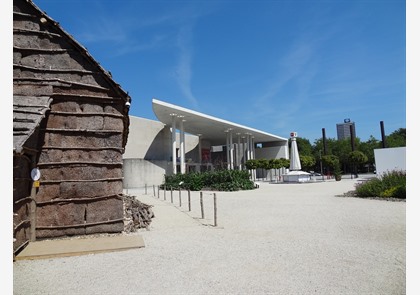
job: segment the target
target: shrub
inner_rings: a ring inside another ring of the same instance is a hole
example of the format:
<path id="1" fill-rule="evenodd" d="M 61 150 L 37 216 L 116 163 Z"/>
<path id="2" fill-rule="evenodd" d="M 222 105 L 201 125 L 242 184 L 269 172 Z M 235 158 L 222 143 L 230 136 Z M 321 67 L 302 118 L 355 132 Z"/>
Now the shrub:
<path id="1" fill-rule="evenodd" d="M 161 185 L 162 189 L 166 184 L 166 188 L 179 189 L 179 188 L 188 189 L 195 191 L 205 189 L 223 191 L 233 191 L 254 189 L 253 183 L 250 179 L 249 171 L 229 170 L 219 170 L 219 171 L 199 173 L 180 174 L 165 176 L 165 183 Z"/>
<path id="2" fill-rule="evenodd" d="M 394 198 L 405 199 L 406 199 L 406 185 L 405 183 L 402 185 L 397 186 L 393 196 Z"/>
<path id="3" fill-rule="evenodd" d="M 406 199 L 406 173 L 402 171 L 393 171 L 382 174 L 381 178 L 374 178 L 364 183 L 357 185 L 355 193 L 358 197 L 365 198 L 383 197 L 384 198 L 393 198 Z"/>

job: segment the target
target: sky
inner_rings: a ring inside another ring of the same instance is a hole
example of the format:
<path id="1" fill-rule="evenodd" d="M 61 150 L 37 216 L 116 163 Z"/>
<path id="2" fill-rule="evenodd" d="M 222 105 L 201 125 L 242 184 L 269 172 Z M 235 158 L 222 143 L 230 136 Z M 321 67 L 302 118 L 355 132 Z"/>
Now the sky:
<path id="1" fill-rule="evenodd" d="M 365 142 L 371 136 L 381 140 L 380 121 L 384 121 L 384 128 L 387 135 L 400 128 L 406 128 L 406 3 L 402 0 L 221 0 L 174 1 L 146 0 L 121 1 L 117 0 L 34 0 L 35 4 L 57 22 L 83 46 L 112 76 L 133 99 L 129 115 L 157 120 L 152 108 L 153 98 L 235 123 L 287 138 L 292 131 L 311 142 L 322 137 L 322 128 L 325 128 L 327 138 L 337 138 L 336 125 L 348 118 L 356 124 L 356 136 Z"/>
<path id="2" fill-rule="evenodd" d="M 294 131 L 311 142 L 322 137 L 322 128 L 326 129 L 327 138 L 336 138 L 336 125 L 348 117 L 356 123 L 356 135 L 364 142 L 371 135 L 380 140 L 380 121 L 384 121 L 386 135 L 406 126 L 406 119 L 415 131 L 416 101 L 419 91 L 418 75 L 420 46 L 417 41 L 419 0 L 406 0 L 410 7 L 406 9 L 406 1 L 399 0 L 167 0 L 33 0 L 35 4 L 55 20 L 84 47 L 107 70 L 111 72 L 114 79 L 132 98 L 130 115 L 156 120 L 152 107 L 153 98 L 283 137 Z M 12 105 L 13 87 L 12 15 L 12 0 L 0 1 L 2 48 L 0 57 L 2 68 L 1 90 L 4 97 L 10 97 L 9 108 L 2 108 L 2 135 L 8 132 L 9 141 L 0 146 L 5 150 L 1 154 L 3 167 L 13 167 L 10 150 L 13 145 Z M 409 195 L 407 234 L 407 290 L 420 289 L 417 279 L 420 243 L 417 239 L 418 223 L 417 194 Z M 10 268 L 3 277 L 11 291 L 13 280 L 11 256 L 6 255 L 1 264 Z M 418 169 L 418 156 L 414 157 L 415 149 L 408 149 L 407 170 Z M 418 192 L 416 173 L 408 173 L 408 192 Z M 4 180 L 3 193 L 12 196 L 12 169 L 6 168 L 9 173 L 9 181 Z M 3 232 L 10 232 L 11 215 L 1 214 L 1 224 L 6 225 Z M 415 147 L 419 138 L 408 133 L 407 145 Z M 12 212 L 11 203 L 4 199 L 3 210 Z"/>

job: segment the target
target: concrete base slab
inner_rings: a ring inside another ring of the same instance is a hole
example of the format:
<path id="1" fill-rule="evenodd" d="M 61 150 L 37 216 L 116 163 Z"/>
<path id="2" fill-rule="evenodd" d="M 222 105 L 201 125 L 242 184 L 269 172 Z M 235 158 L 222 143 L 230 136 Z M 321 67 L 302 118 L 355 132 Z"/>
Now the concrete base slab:
<path id="1" fill-rule="evenodd" d="M 15 260 L 28 260 L 60 257 L 75 256 L 99 253 L 125 250 L 145 247 L 144 241 L 142 237 L 138 235 L 121 235 L 117 236 L 111 236 L 87 238 L 78 238 L 54 240 L 49 240 L 30 242 L 15 258 Z"/>

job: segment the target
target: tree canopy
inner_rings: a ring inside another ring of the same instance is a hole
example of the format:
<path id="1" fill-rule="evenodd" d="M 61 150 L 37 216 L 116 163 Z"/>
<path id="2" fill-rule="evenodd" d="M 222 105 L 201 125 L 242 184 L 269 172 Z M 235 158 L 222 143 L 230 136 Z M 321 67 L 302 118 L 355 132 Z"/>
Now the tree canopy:
<path id="1" fill-rule="evenodd" d="M 375 160 L 374 155 L 374 150 L 382 148 L 382 140 L 377 139 L 371 135 L 367 141 L 363 142 L 357 136 L 354 141 L 354 151 L 352 149 L 351 138 L 340 140 L 333 138 L 326 138 L 326 154 L 324 150 L 323 138 L 316 139 L 311 146 L 308 139 L 302 138 L 297 138 L 298 149 L 301 156 L 305 156 L 310 155 L 316 160 L 312 168 L 321 171 L 320 159 L 327 155 L 333 155 L 337 157 L 341 166 L 341 169 L 346 173 L 351 171 L 354 166 L 353 158 L 349 158 L 352 152 L 358 151 L 357 155 L 362 158 L 361 153 L 368 159 L 357 164 L 358 169 L 367 171 L 368 172 L 374 169 Z M 385 137 L 386 147 L 406 147 L 406 128 L 400 128 Z M 323 169 L 332 169 L 332 167 L 323 162 L 324 166 Z M 311 148 L 311 153 L 308 153 L 308 142 Z"/>

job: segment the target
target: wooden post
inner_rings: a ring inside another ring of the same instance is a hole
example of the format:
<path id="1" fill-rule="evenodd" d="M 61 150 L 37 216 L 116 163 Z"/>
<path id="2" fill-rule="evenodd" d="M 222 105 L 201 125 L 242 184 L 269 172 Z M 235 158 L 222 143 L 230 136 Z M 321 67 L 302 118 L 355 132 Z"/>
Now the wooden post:
<path id="1" fill-rule="evenodd" d="M 171 185 L 171 203 L 173 203 L 173 189 Z"/>
<path id="2" fill-rule="evenodd" d="M 160 197 L 160 184 L 157 188 L 158 196 L 158 200 Z"/>
<path id="3" fill-rule="evenodd" d="M 190 191 L 188 188 L 188 206 L 190 212 L 191 210 L 191 200 Z"/>
<path id="4" fill-rule="evenodd" d="M 217 210 L 216 193 L 212 194 L 214 195 L 214 226 L 217 227 Z"/>
<path id="5" fill-rule="evenodd" d="M 179 206 L 182 207 L 181 196 L 181 188 L 179 188 Z"/>
<path id="6" fill-rule="evenodd" d="M 156 196 L 155 191 L 155 185 L 153 185 L 153 196 L 155 197 Z"/>
<path id="7" fill-rule="evenodd" d="M 36 241 L 36 206 L 37 206 L 35 201 L 36 191 L 34 184 L 32 184 L 31 195 L 30 214 L 30 241 L 32 242 Z"/>
<path id="8" fill-rule="evenodd" d="M 201 214 L 201 218 L 204 219 L 204 215 L 203 200 L 203 192 L 200 192 L 200 198 Z"/>
<path id="9" fill-rule="evenodd" d="M 164 187 L 164 199 L 166 202 L 166 184 Z"/>
<path id="10" fill-rule="evenodd" d="M 31 198 L 29 217 L 30 223 L 30 238 L 29 236 L 30 242 L 32 242 L 36 241 L 36 223 L 37 205 L 36 201 L 37 187 L 39 187 L 39 183 L 37 179 L 36 182 L 31 176 L 31 183 L 32 185 L 30 198 Z M 36 167 L 36 159 L 35 155 L 31 155 L 31 167 L 34 168 Z"/>

